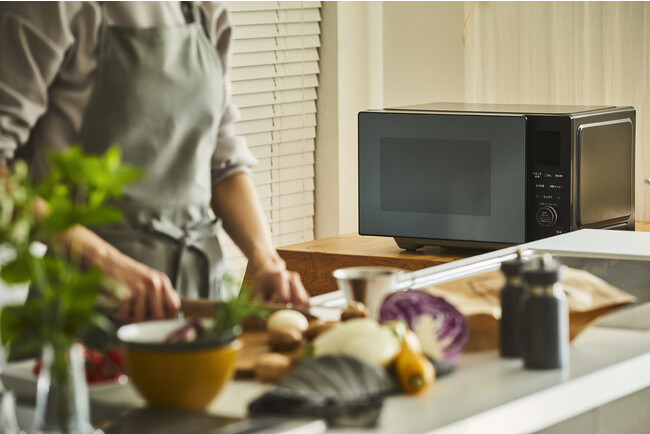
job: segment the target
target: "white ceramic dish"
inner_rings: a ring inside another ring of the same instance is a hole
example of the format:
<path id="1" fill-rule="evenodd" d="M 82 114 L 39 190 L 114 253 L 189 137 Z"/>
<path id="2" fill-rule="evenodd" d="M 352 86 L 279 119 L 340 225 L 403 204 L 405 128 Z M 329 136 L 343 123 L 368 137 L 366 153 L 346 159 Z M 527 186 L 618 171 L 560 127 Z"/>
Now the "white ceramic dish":
<path id="1" fill-rule="evenodd" d="M 35 377 L 32 371 L 35 361 L 32 359 L 22 361 L 9 364 L 0 371 L 0 379 L 5 390 L 13 390 L 18 397 L 35 398 L 36 394 L 37 377 Z M 126 398 L 130 400 L 134 399 L 137 401 L 142 401 L 128 384 L 128 379 L 126 375 L 122 375 L 115 380 L 111 381 L 92 383 L 88 385 L 89 395 L 91 401 L 106 403 L 123 404 Z"/>

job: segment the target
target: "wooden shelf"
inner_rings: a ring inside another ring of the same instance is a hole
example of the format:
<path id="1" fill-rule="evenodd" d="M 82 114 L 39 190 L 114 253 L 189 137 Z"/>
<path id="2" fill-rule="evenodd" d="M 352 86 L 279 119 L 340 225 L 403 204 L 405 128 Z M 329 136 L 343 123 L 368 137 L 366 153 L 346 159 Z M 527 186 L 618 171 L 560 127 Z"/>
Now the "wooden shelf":
<path id="1" fill-rule="evenodd" d="M 336 282 L 332 275 L 333 271 L 339 268 L 358 266 L 384 266 L 400 268 L 411 271 L 422 269 L 458 260 L 485 252 L 481 250 L 455 249 L 436 247 L 426 247 L 413 252 L 400 249 L 391 237 L 363 236 L 353 233 L 306 242 L 278 248 L 278 253 L 286 261 L 288 269 L 296 271 L 300 274 L 304 285 L 312 296 L 335 291 L 337 287 Z M 636 231 L 650 231 L 650 222 L 636 222 Z"/>

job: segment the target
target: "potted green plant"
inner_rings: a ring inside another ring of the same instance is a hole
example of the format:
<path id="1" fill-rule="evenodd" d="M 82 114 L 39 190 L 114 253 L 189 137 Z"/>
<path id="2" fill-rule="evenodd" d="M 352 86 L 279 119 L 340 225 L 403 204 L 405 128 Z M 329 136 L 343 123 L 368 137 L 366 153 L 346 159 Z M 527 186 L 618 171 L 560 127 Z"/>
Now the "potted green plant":
<path id="1" fill-rule="evenodd" d="M 76 225 L 95 226 L 111 224 L 120 220 L 122 216 L 119 210 L 107 204 L 108 199 L 120 197 L 125 186 L 141 177 L 141 171 L 122 163 L 120 149 L 114 146 L 103 156 L 87 155 L 76 145 L 63 152 L 49 154 L 51 169 L 46 177 L 38 183 L 31 182 L 27 164 L 17 160 L 7 178 L 0 180 L 0 242 L 12 249 L 16 255 L 0 268 L 0 278 L 8 284 L 30 283 L 30 295 L 23 304 L 5 306 L 0 312 L 0 339 L 11 355 L 33 354 L 43 349 L 44 368 L 40 381 L 49 382 L 49 391 L 45 396 L 37 395 L 37 417 L 35 429 L 53 430 L 64 432 L 86 430 L 89 425 L 87 396 L 74 396 L 85 393 L 85 375 L 80 379 L 70 370 L 75 358 L 74 342 L 93 327 L 107 323 L 107 319 L 97 308 L 102 294 L 115 285 L 106 280 L 100 270 L 83 267 L 79 245 L 63 245 L 62 234 Z M 47 253 L 36 247 L 47 245 Z"/>

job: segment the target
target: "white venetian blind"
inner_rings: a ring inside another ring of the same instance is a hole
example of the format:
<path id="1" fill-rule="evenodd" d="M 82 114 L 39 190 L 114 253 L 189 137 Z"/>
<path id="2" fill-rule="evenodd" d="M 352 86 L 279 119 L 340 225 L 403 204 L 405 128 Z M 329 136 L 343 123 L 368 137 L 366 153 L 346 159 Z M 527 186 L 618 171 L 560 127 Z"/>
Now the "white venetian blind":
<path id="1" fill-rule="evenodd" d="M 273 243 L 276 247 L 306 241 L 313 240 L 314 192 L 314 151 L 316 128 L 316 103 L 319 67 L 320 25 L 320 2 L 263 2 L 229 1 L 223 3 L 230 13 L 234 38 L 232 50 L 231 75 L 233 102 L 241 111 L 241 119 L 236 125 L 236 132 L 247 139 L 249 147 L 260 163 L 253 169 L 253 178 L 271 230 Z M 234 275 L 241 278 L 246 266 L 246 259 L 224 232 L 220 237 L 224 254 Z"/>

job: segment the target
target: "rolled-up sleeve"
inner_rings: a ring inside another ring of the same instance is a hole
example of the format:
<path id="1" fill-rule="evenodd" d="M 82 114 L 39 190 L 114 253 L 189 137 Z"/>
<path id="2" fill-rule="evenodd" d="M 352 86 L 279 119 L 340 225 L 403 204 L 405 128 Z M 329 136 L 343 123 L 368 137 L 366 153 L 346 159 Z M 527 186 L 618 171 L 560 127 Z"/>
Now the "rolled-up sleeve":
<path id="1" fill-rule="evenodd" d="M 74 41 L 65 24 L 65 12 L 57 2 L 30 5 L 22 2 L 0 2 L 0 162 L 12 159 L 17 148 L 28 140 L 30 131 L 47 108 L 48 102 L 48 87 L 56 77 L 65 56 L 66 48 Z"/>
<path id="2" fill-rule="evenodd" d="M 248 148 L 245 138 L 236 135 L 234 124 L 240 117 L 239 110 L 233 104 L 231 98 L 231 87 L 229 78 L 230 54 L 232 39 L 232 29 L 227 12 L 223 6 L 214 2 L 202 2 L 208 17 L 211 17 L 212 40 L 215 41 L 216 49 L 223 65 L 224 89 L 224 104 L 222 108 L 222 114 L 218 132 L 217 146 L 211 162 L 212 183 L 217 183 L 235 173 L 248 171 L 257 164 L 257 160 Z"/>

